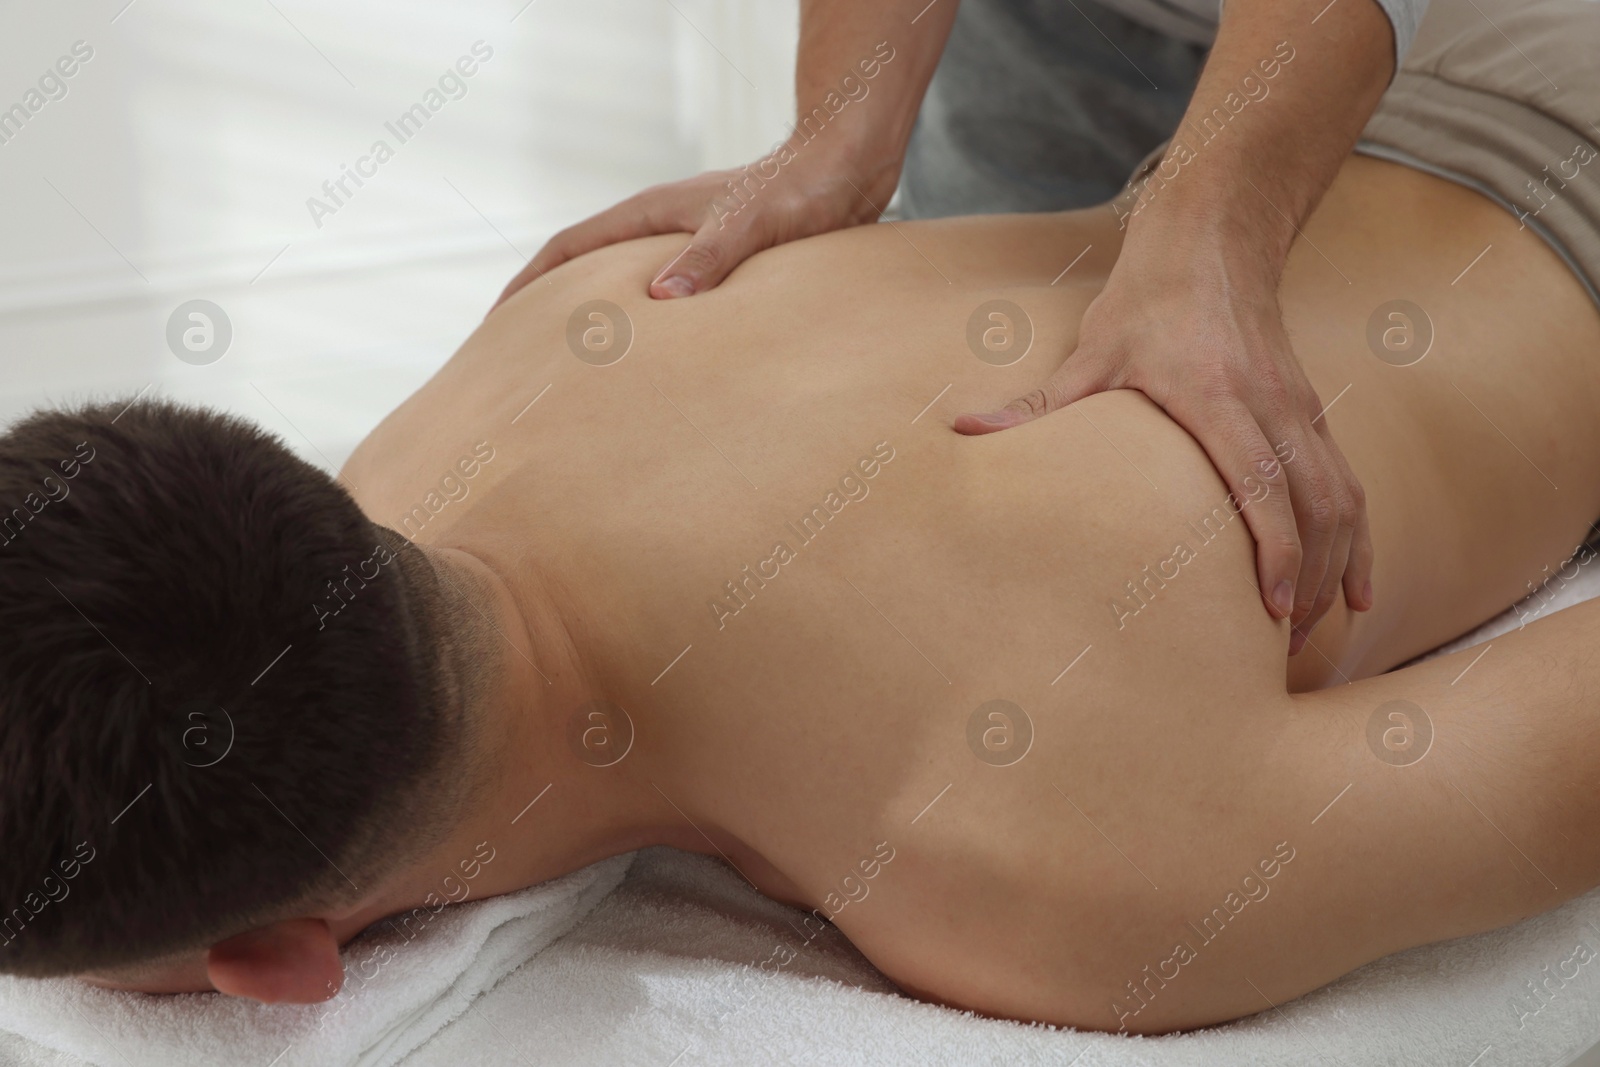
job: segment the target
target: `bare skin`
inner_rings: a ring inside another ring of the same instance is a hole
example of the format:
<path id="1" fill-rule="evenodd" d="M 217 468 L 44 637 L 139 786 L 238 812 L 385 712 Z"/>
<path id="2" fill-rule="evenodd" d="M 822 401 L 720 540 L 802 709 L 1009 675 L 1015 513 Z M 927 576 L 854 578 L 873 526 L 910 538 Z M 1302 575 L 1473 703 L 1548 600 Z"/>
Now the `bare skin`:
<path id="1" fill-rule="evenodd" d="M 1283 267 L 1296 232 L 1333 179 L 1392 76 L 1395 39 L 1388 19 L 1376 2 L 1327 6 L 1320 0 L 1232 0 L 1222 12 L 1216 39 L 1153 185 L 1131 181 L 1115 207 L 1128 231 L 1115 264 L 1072 337 L 1075 357 L 997 410 L 976 408 L 952 421 L 958 433 L 993 433 L 1054 412 L 1089 394 L 1115 388 L 1139 389 L 1196 438 L 1235 493 L 1247 495 L 1241 479 L 1279 443 L 1292 447 L 1298 459 L 1283 488 L 1243 514 L 1258 547 L 1258 579 L 1267 611 L 1296 624 L 1288 647 L 1294 656 L 1340 594 L 1356 610 L 1369 608 L 1372 547 L 1361 487 L 1319 412 L 1323 405 L 1293 354 L 1276 301 Z M 505 289 L 502 301 L 562 262 L 607 244 L 653 234 L 694 231 L 648 287 L 654 298 L 683 298 L 714 287 L 755 250 L 834 229 L 874 222 L 895 188 L 917 113 L 956 18 L 956 4 L 924 4 L 922 0 L 805 0 L 800 9 L 796 125 L 785 144 L 753 165 L 658 185 L 555 235 Z M 1298 55 L 1293 75 L 1274 83 L 1272 106 L 1244 110 L 1226 138 L 1196 155 L 1183 143 L 1237 106 L 1239 89 L 1259 94 Z"/>
<path id="2" fill-rule="evenodd" d="M 373 521 L 402 529 L 471 595 L 501 633 L 505 683 L 483 717 L 498 761 L 493 798 L 438 850 L 347 910 L 283 932 L 296 947 L 276 999 L 301 999 L 336 947 L 368 923 L 417 903 L 433 872 L 490 838 L 505 857 L 474 893 L 504 892 L 650 842 L 723 855 L 763 893 L 823 913 L 908 993 L 998 1016 L 1142 1033 L 1196 1027 L 1279 1004 L 1389 951 L 1520 920 L 1600 883 L 1597 729 L 1586 712 L 1600 681 L 1584 650 L 1600 639 L 1600 609 L 1586 604 L 1507 636 L 1453 685 L 1475 652 L 1383 673 L 1498 612 L 1569 555 L 1600 508 L 1600 315 L 1539 239 L 1474 194 L 1392 165 L 1350 160 L 1289 258 L 1281 299 L 1288 332 L 1369 501 L 1377 606 L 1359 615 L 1338 600 L 1302 655 L 1287 660 L 1288 625 L 1261 611 L 1251 534 L 1237 517 L 1208 542 L 1196 529 L 1228 491 L 1197 443 L 1140 393 L 1094 394 L 1058 416 L 979 438 L 953 433 L 952 417 L 1023 393 L 1054 371 L 1119 251 L 1110 212 L 946 220 L 841 231 L 762 252 L 695 301 L 650 301 L 645 290 L 683 235 L 618 244 L 563 265 L 495 311 L 443 369 L 364 441 L 343 474 Z M 211 956 L 119 979 L 142 988 L 217 988 L 257 996 L 254 947 L 224 943 Z M 980 362 L 966 344 L 968 316 L 991 298 L 1021 305 L 1037 332 L 1029 355 L 1007 368 Z M 564 336 L 573 309 L 598 297 L 625 308 L 635 335 L 626 358 L 603 368 L 575 359 Z M 1422 362 L 1396 368 L 1367 350 L 1368 316 L 1396 297 L 1426 308 L 1436 337 Z M 1423 707 L 1435 737 L 1421 762 L 1394 767 L 1368 748 L 1368 719 L 1395 698 Z M 1024 708 L 1034 731 L 1026 756 L 1006 767 L 983 761 L 967 743 L 973 711 L 999 698 Z M 626 709 L 636 735 L 626 757 L 604 768 L 578 743 L 580 704 L 603 696 Z M 410 529 L 400 519 L 481 441 L 494 449 L 463 497 Z M 850 471 L 867 487 L 806 544 L 791 528 Z M 780 540 L 793 552 L 739 607 L 723 586 L 761 568 Z M 1183 541 L 1193 555 L 1134 601 L 1124 584 L 1158 572 Z"/>

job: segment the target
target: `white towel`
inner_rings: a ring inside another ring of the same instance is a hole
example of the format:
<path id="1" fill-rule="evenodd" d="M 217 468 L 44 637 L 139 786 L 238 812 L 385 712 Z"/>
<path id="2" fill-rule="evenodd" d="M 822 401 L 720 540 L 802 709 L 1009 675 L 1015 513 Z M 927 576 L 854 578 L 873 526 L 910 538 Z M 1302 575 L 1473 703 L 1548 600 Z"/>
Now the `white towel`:
<path id="1" fill-rule="evenodd" d="M 154 996 L 98 989 L 72 979 L 0 978 L 0 1028 L 99 1067 L 268 1067 L 325 1067 L 329 1065 L 390 1066 L 424 1043 L 506 975 L 568 931 L 620 883 L 633 855 L 629 853 L 519 892 L 446 908 L 408 941 L 395 925 L 379 923 L 345 947 L 346 989 L 322 1005 L 274 1006 L 213 994 Z"/>

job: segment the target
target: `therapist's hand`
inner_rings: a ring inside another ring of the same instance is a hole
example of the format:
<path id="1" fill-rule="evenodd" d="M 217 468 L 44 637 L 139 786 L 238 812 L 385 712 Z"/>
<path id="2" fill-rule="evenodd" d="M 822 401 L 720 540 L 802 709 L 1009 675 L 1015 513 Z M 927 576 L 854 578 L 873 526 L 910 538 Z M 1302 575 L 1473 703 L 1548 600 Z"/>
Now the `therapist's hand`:
<path id="1" fill-rule="evenodd" d="M 789 139 L 764 158 L 737 170 L 714 172 L 649 189 L 553 237 L 505 289 L 495 306 L 561 263 L 603 246 L 649 235 L 681 232 L 695 235 L 683 253 L 656 273 L 649 294 L 658 299 L 688 296 L 714 288 L 747 257 L 777 244 L 878 219 L 896 188 L 907 145 L 926 89 L 943 52 L 957 9 L 956 2 L 923 5 L 912 0 L 863 3 L 859 0 L 801 0 L 795 75 L 797 110 Z"/>
<path id="2" fill-rule="evenodd" d="M 1105 389 L 1130 388 L 1144 392 L 1200 443 L 1234 495 L 1256 541 L 1259 588 L 1276 618 L 1291 618 L 1290 654 L 1296 654 L 1341 589 L 1353 610 L 1371 607 L 1372 550 L 1363 491 L 1330 433 L 1321 402 L 1294 356 L 1276 303 L 1276 275 L 1253 267 L 1234 272 L 1207 254 L 1173 255 L 1171 247 L 1146 255 L 1137 247 L 1126 247 L 1104 289 L 1083 315 L 1077 349 L 1043 386 L 990 414 L 959 416 L 954 429 L 969 434 L 992 432 L 1034 420 Z"/>
<path id="3" fill-rule="evenodd" d="M 786 147 L 743 168 L 713 172 L 649 188 L 607 210 L 554 235 L 502 292 L 495 307 L 549 270 L 597 248 L 635 238 L 664 233 L 688 232 L 695 235 L 683 252 L 660 268 L 650 286 L 650 295 L 658 300 L 687 296 L 714 288 L 740 263 L 757 252 L 782 243 L 841 228 L 876 221 L 898 182 L 899 160 L 861 160 L 811 144 Z"/>
<path id="4" fill-rule="evenodd" d="M 955 423 L 960 432 L 985 433 L 1039 417 L 1103 389 L 1134 388 L 1144 392 L 1200 443 L 1238 501 L 1256 543 L 1259 592 L 1272 616 L 1291 619 L 1290 654 L 1298 653 L 1341 590 L 1351 610 L 1370 610 L 1373 553 L 1363 492 L 1329 430 L 1323 406 L 1292 352 L 1276 300 L 1279 283 L 1292 246 L 1377 105 L 1395 67 L 1396 38 L 1384 9 L 1372 1 L 1327 6 L 1322 0 L 1229 0 L 1194 96 L 1158 167 L 1138 177 L 1112 206 L 1127 234 L 1106 286 L 1083 315 L 1077 349 L 1042 388 L 1013 402 L 991 420 L 965 415 Z M 1318 263 L 1306 276 L 1333 287 L 1352 284 L 1329 263 Z"/>

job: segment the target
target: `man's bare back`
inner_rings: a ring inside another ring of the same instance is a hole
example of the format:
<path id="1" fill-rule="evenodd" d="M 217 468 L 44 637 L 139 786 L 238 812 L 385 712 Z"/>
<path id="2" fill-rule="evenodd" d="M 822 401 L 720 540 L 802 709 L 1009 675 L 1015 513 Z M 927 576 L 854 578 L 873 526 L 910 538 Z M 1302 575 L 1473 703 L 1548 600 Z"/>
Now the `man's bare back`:
<path id="1" fill-rule="evenodd" d="M 1359 740 L 1379 697 L 1414 671 L 1309 696 L 1290 696 L 1385 671 L 1497 612 L 1570 552 L 1600 509 L 1599 320 L 1565 267 L 1530 233 L 1476 195 L 1386 164 L 1353 159 L 1295 250 L 1284 285 L 1285 322 L 1371 504 L 1377 608 L 1359 617 L 1338 603 L 1285 674 L 1287 627 L 1268 617 L 1255 586 L 1253 543 L 1204 451 L 1150 402 L 1128 391 L 1097 395 L 1056 416 L 983 438 L 954 435 L 949 419 L 1025 393 L 1070 352 L 1079 318 L 1115 261 L 1119 236 L 1110 212 L 870 226 L 783 246 L 749 260 L 722 287 L 689 301 L 649 301 L 650 273 L 683 236 L 620 244 L 565 265 L 494 313 L 445 368 L 365 440 L 344 472 L 368 515 L 431 548 L 460 548 L 489 563 L 518 596 L 548 604 L 561 632 L 533 630 L 531 659 L 574 743 L 549 758 L 570 781 L 635 793 L 662 812 L 653 840 L 725 856 L 761 891 L 829 917 L 877 966 L 912 993 L 995 1014 L 1106 1029 L 1165 1030 L 1246 1014 L 1310 989 L 1380 954 L 1539 911 L 1600 879 L 1600 857 L 1569 852 L 1554 888 L 1522 880 L 1447 786 L 1477 795 L 1446 727 L 1476 712 L 1435 709 L 1441 751 L 1399 776 Z M 1382 361 L 1365 344 L 1373 310 L 1400 297 L 1427 309 L 1432 351 L 1408 368 Z M 1034 334 L 1026 356 L 1006 367 L 981 360 L 967 340 L 974 311 L 999 299 L 1022 308 Z M 586 317 L 593 300 L 620 306 L 633 336 L 619 360 L 620 335 L 581 335 L 623 320 Z M 1496 252 L 1455 288 L 1454 273 L 1491 240 Z M 1349 782 L 1339 819 L 1309 820 Z M 597 855 L 553 856 L 544 878 Z M 1521 828 L 1536 813 L 1505 810 L 1499 820 Z M 1463 878 L 1482 888 L 1471 900 L 1452 895 Z"/>

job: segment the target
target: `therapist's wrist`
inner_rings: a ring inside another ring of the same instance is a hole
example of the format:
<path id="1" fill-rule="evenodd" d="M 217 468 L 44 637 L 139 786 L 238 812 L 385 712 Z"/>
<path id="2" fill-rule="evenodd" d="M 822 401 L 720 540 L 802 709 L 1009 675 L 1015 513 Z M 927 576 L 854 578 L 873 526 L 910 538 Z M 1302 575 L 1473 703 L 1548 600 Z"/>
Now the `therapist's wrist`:
<path id="1" fill-rule="evenodd" d="M 1315 199 L 1309 192 L 1315 180 L 1246 139 L 1227 145 L 1216 145 L 1196 154 L 1178 137 L 1169 145 L 1168 154 L 1113 202 L 1132 244 L 1156 242 L 1179 247 L 1216 247 L 1282 266 L 1296 235 L 1296 227 Z"/>
<path id="2" fill-rule="evenodd" d="M 874 143 L 869 139 L 843 136 L 831 138 L 826 134 L 837 132 L 842 135 L 847 131 L 837 130 L 808 140 L 797 134 L 786 140 L 779 151 L 789 153 L 784 169 L 793 168 L 797 173 L 845 181 L 878 211 L 883 209 L 897 187 L 905 156 L 885 149 L 881 141 Z M 779 160 L 782 154 L 774 153 Z"/>
<path id="3" fill-rule="evenodd" d="M 1146 204 L 1130 221 L 1117 267 L 1197 281 L 1212 277 L 1237 291 L 1275 293 L 1296 231 L 1294 225 L 1257 196 L 1258 206 L 1218 200 L 1170 198 Z"/>
<path id="4" fill-rule="evenodd" d="M 1124 248 L 1107 281 L 1107 286 L 1132 283 L 1135 288 L 1165 297 L 1174 296 L 1186 300 L 1224 300 L 1236 309 L 1252 306 L 1274 306 L 1282 274 L 1281 265 L 1250 249 L 1218 237 L 1208 240 Z"/>
<path id="5" fill-rule="evenodd" d="M 883 209 L 898 183 L 920 101 L 898 99 L 895 94 L 875 92 L 860 100 L 847 103 L 842 111 L 823 124 L 817 120 L 817 111 L 802 111 L 784 146 L 797 157 L 816 157 L 833 173 L 847 177 Z"/>

